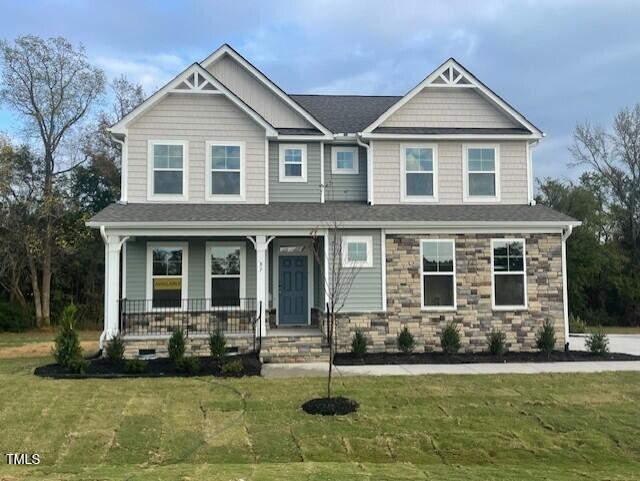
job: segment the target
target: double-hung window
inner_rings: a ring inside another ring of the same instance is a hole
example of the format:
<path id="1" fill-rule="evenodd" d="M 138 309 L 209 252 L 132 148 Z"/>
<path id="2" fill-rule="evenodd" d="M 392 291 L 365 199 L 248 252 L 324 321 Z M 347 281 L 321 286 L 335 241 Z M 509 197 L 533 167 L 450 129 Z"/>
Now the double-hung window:
<path id="1" fill-rule="evenodd" d="M 344 267 L 353 268 L 365 268 L 372 267 L 372 237 L 368 236 L 346 236 L 342 238 L 342 261 Z"/>
<path id="2" fill-rule="evenodd" d="M 465 182 L 465 200 L 470 202 L 477 201 L 495 201 L 499 200 L 500 190 L 499 167 L 499 149 L 497 145 L 468 145 L 464 147 L 464 162 L 465 170 L 464 174 Z"/>
<path id="3" fill-rule="evenodd" d="M 521 239 L 493 239 L 491 243 L 492 255 L 493 307 L 497 309 L 507 310 L 512 309 L 523 309 L 527 307 L 527 297 L 525 240 Z"/>
<path id="4" fill-rule="evenodd" d="M 332 149 L 332 174 L 359 174 L 358 155 L 358 148 L 349 146 L 334 146 Z"/>
<path id="5" fill-rule="evenodd" d="M 147 290 L 148 296 L 151 300 L 152 308 L 178 308 L 182 306 L 182 300 L 187 298 L 186 272 L 187 268 L 187 243 L 148 243 L 147 248 L 148 276 L 147 281 Z"/>
<path id="6" fill-rule="evenodd" d="M 434 310 L 455 309 L 456 305 L 455 251 L 455 242 L 451 240 L 421 240 L 421 249 L 422 297 L 422 308 L 426 310 Z"/>
<path id="7" fill-rule="evenodd" d="M 150 199 L 169 199 L 182 200 L 186 199 L 187 181 L 187 142 L 183 141 L 149 141 L 149 165 L 148 190 Z"/>
<path id="8" fill-rule="evenodd" d="M 207 160 L 208 170 L 206 173 L 206 182 L 208 200 L 235 201 L 244 199 L 244 144 L 241 142 L 207 142 Z"/>
<path id="9" fill-rule="evenodd" d="M 401 200 L 407 202 L 414 202 L 437 201 L 438 192 L 437 171 L 437 146 L 434 144 L 403 144 L 401 147 L 401 156 L 402 160 L 401 171 Z"/>
<path id="10" fill-rule="evenodd" d="M 207 257 L 206 267 L 208 271 L 206 282 L 207 296 L 210 300 L 212 306 L 240 306 L 245 294 L 245 245 L 237 242 L 212 242 L 207 244 Z"/>
<path id="11" fill-rule="evenodd" d="M 307 178 L 307 150 L 306 145 L 302 144 L 298 145 L 290 144 L 280 144 L 279 155 L 279 178 L 280 182 L 306 182 Z"/>

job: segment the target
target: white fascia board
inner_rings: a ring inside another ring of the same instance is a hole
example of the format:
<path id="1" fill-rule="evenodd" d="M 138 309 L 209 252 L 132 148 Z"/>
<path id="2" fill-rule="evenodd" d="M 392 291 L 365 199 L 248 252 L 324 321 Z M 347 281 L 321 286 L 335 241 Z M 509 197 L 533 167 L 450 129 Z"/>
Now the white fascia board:
<path id="1" fill-rule="evenodd" d="M 466 88 L 477 88 L 484 96 L 495 104 L 516 121 L 528 129 L 538 138 L 542 138 L 544 134 L 521 114 L 511 107 L 466 69 L 454 59 L 450 58 L 438 67 L 421 82 L 412 89 L 403 97 L 381 114 L 374 122 L 364 129 L 363 134 L 369 134 L 398 110 L 439 76 L 442 72 L 452 66 L 468 77 L 473 86 Z M 457 86 L 450 88 L 459 88 Z"/>
<path id="2" fill-rule="evenodd" d="M 229 99 L 233 103 L 250 116 L 253 120 L 264 128 L 268 137 L 277 137 L 277 132 L 273 126 L 225 86 L 221 83 L 209 72 L 197 63 L 194 63 L 161 88 L 130 112 L 118 122 L 112 126 L 109 130 L 112 134 L 126 134 L 126 128 L 128 124 L 163 98 L 170 93 L 193 73 L 198 73 Z M 201 91 L 200 93 L 208 91 Z"/>
<path id="3" fill-rule="evenodd" d="M 520 134 L 397 134 L 375 133 L 362 133 L 362 139 L 383 140 L 480 140 L 533 140 L 540 139 L 540 136 L 533 134 L 528 134 L 524 135 Z"/>
<path id="4" fill-rule="evenodd" d="M 201 64 L 205 69 L 224 55 L 228 55 L 240 64 L 293 109 L 309 122 L 317 128 L 327 136 L 332 135 L 330 131 L 296 102 L 285 92 L 253 65 L 227 44 L 224 44 L 202 61 Z"/>
<path id="5" fill-rule="evenodd" d="M 275 140 L 284 141 L 320 141 L 333 140 L 333 136 L 329 135 L 320 135 L 322 136 L 314 135 L 288 135 L 278 134 L 277 139 Z"/>

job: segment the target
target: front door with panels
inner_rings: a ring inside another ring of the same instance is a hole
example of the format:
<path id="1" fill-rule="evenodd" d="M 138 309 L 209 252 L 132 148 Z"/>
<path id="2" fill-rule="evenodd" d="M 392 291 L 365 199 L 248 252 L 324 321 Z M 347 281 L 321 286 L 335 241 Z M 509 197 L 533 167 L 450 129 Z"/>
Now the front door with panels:
<path id="1" fill-rule="evenodd" d="M 279 325 L 308 325 L 308 260 L 306 256 L 283 255 L 279 256 L 278 309 L 277 313 L 278 315 Z"/>

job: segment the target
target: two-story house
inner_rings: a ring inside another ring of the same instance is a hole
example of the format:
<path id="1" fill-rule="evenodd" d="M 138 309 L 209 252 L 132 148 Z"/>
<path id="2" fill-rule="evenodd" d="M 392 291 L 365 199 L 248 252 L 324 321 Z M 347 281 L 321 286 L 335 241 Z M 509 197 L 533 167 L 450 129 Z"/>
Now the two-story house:
<path id="1" fill-rule="evenodd" d="M 439 350 L 439 332 L 448 321 L 458 322 L 465 351 L 486 350 L 486 335 L 493 327 L 504 330 L 510 350 L 533 350 L 535 333 L 546 318 L 554 322 L 559 349 L 568 341 L 565 244 L 577 221 L 534 202 L 532 152 L 544 133 L 452 58 L 447 60 L 404 96 L 289 95 L 228 45 L 223 45 L 206 59 L 187 68 L 111 128 L 112 138 L 122 146 L 122 198 L 87 222 L 100 230 L 105 243 L 105 325 L 102 344 L 120 331 L 127 344 L 127 356 L 164 354 L 169 333 L 179 326 L 186 330 L 195 350 L 206 343 L 206 335 L 217 328 L 225 332 L 229 344 L 241 351 L 252 348 L 257 336 L 267 360 L 308 358 L 321 352 L 323 319 L 326 302 L 324 272 L 328 273 L 329 229 L 338 224 L 344 268 L 358 269 L 338 321 L 338 345 L 347 350 L 356 328 L 367 334 L 371 351 L 395 350 L 397 333 L 405 326 L 414 334 L 419 349 Z"/>

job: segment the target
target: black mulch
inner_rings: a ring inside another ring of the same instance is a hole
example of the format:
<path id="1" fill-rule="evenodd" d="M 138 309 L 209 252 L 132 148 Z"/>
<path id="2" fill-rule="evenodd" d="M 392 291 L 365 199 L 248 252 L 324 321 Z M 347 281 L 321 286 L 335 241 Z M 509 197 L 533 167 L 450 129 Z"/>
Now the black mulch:
<path id="1" fill-rule="evenodd" d="M 334 365 L 381 365 L 404 364 L 455 364 L 478 363 L 508 363 L 537 362 L 568 362 L 591 361 L 640 361 L 640 356 L 620 353 L 610 353 L 602 355 L 598 355 L 583 351 L 555 351 L 549 354 L 537 352 L 509 352 L 501 356 L 496 356 L 489 353 L 463 353 L 455 355 L 450 355 L 439 352 L 427 352 L 407 354 L 401 353 L 368 353 L 362 358 L 355 357 L 350 353 L 337 353 L 334 357 Z"/>
<path id="2" fill-rule="evenodd" d="M 343 397 L 333 397 L 329 398 L 318 398 L 307 401 L 302 405 L 302 409 L 308 414 L 325 416 L 330 415 L 345 415 L 354 412 L 358 409 L 359 405 L 356 401 Z"/>
<path id="3" fill-rule="evenodd" d="M 84 374 L 70 373 L 58 364 L 50 364 L 38 367 L 34 370 L 34 374 L 41 377 L 62 378 L 138 378 L 161 377 L 180 377 L 203 376 L 229 377 L 260 376 L 262 364 L 256 354 L 245 354 L 226 357 L 224 362 L 241 361 L 244 369 L 239 372 L 223 373 L 219 364 L 210 357 L 199 357 L 199 369 L 195 372 L 186 372 L 178 368 L 170 359 L 164 358 L 136 361 L 142 368 L 141 372 L 132 372 L 131 363 L 126 361 L 119 365 L 115 365 L 104 358 L 96 358 L 87 360 L 87 366 Z"/>

